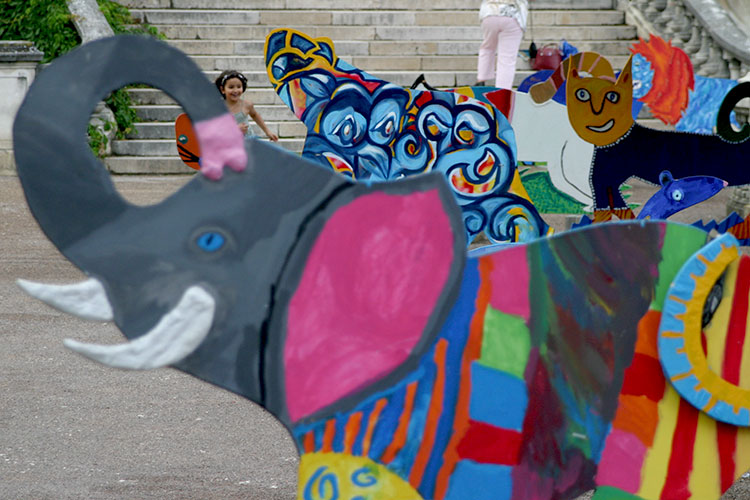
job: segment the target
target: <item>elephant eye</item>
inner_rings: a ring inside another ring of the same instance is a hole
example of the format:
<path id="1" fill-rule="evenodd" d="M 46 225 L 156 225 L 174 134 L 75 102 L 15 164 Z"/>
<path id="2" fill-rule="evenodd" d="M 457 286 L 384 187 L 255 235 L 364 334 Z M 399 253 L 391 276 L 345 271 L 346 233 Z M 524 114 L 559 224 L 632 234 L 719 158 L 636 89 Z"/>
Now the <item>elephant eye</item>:
<path id="1" fill-rule="evenodd" d="M 203 233 L 197 237 L 196 242 L 199 248 L 209 253 L 213 253 L 219 250 L 224 246 L 226 239 L 222 234 L 214 231 L 209 231 Z"/>
<path id="2" fill-rule="evenodd" d="M 672 199 L 675 201 L 680 201 L 683 199 L 684 195 L 682 191 L 683 190 L 677 189 L 672 192 Z"/>

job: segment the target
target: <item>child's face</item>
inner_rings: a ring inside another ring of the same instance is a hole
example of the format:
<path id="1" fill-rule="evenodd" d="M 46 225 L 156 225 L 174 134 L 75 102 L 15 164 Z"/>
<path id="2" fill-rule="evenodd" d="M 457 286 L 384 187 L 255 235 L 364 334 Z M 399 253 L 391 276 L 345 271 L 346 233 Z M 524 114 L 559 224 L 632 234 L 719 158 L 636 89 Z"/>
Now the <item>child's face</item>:
<path id="1" fill-rule="evenodd" d="M 242 83 L 239 78 L 229 78 L 225 83 L 222 90 L 226 98 L 231 101 L 235 101 L 239 100 L 243 93 Z"/>

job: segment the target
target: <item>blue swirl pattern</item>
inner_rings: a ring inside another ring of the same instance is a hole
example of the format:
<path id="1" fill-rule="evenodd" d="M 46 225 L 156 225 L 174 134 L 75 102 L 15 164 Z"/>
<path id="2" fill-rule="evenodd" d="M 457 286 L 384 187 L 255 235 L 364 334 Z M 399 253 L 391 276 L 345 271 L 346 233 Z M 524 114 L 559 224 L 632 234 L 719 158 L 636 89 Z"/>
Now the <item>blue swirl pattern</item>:
<path id="1" fill-rule="evenodd" d="M 464 211 L 468 240 L 483 231 L 492 242 L 526 242 L 548 234 L 549 228 L 530 201 L 510 191 L 516 172 L 516 149 L 514 133 L 506 118 L 491 106 L 460 94 L 449 92 L 409 90 L 370 76 L 325 51 L 321 64 L 315 64 L 315 51 L 301 46 L 313 57 L 306 59 L 309 69 L 301 69 L 298 57 L 288 78 L 278 69 L 290 66 L 284 57 L 284 47 L 277 47 L 268 59 L 274 62 L 274 77 L 278 78 L 276 89 L 282 99 L 306 125 L 308 132 L 302 155 L 354 179 L 372 182 L 383 182 L 431 171 L 444 173 L 458 203 Z"/>

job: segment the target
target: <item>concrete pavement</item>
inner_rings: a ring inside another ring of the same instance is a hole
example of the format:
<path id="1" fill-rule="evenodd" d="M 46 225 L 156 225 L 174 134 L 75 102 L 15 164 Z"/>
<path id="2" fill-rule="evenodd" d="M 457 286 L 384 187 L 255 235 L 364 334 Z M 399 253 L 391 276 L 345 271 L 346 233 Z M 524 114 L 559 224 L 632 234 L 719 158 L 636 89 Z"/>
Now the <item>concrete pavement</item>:
<path id="1" fill-rule="evenodd" d="M 295 498 L 297 457 L 295 447 L 283 427 L 257 405 L 173 369 L 137 372 L 115 370 L 90 362 L 62 347 L 63 338 L 100 343 L 122 343 L 123 337 L 113 325 L 85 322 L 47 307 L 22 293 L 15 283 L 17 277 L 53 283 L 72 283 L 84 277 L 45 238 L 26 206 L 17 177 L 0 177 L 0 299 L 0 499 L 225 499 L 286 500 Z M 125 177 L 117 179 L 117 185 L 130 201 L 144 203 L 157 200 L 186 182 L 187 177 Z"/>
<path id="2" fill-rule="evenodd" d="M 15 283 L 17 277 L 52 283 L 72 283 L 84 276 L 61 256 L 41 232 L 26 206 L 17 177 L 0 177 L 0 410 L 0 499 L 179 499 L 183 500 L 216 499 L 286 500 L 295 498 L 297 457 L 293 443 L 282 426 L 257 405 L 169 368 L 145 372 L 118 371 L 90 362 L 62 347 L 63 338 L 100 343 L 121 343 L 123 338 L 115 326 L 81 321 L 47 307 L 22 293 Z M 187 176 L 157 177 L 115 177 L 116 187 L 133 203 L 153 203 L 168 195 L 188 180 Z M 698 215 L 722 217 L 728 193 L 724 193 L 702 208 L 679 216 L 681 220 L 694 220 Z M 741 482 L 724 496 L 724 500 L 750 499 L 748 481 Z M 634 182 L 633 201 L 643 201 L 654 191 Z M 565 216 L 545 216 L 558 230 L 565 225 Z"/>

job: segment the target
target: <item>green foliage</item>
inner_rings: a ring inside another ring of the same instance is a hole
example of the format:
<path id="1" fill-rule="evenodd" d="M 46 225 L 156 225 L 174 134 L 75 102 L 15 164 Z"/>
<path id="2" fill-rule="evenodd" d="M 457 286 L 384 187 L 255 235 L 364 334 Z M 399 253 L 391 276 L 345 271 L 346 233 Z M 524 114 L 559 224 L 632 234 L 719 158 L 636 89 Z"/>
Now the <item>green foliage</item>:
<path id="1" fill-rule="evenodd" d="M 138 120 L 137 113 L 132 107 L 132 101 L 129 95 L 125 89 L 118 89 L 109 95 L 104 101 L 113 112 L 117 123 L 116 138 L 122 139 L 128 134 L 137 132 L 134 125 Z"/>
<path id="2" fill-rule="evenodd" d="M 107 136 L 97 127 L 89 123 L 87 132 L 89 145 L 92 151 L 97 157 L 102 158 L 106 155 L 106 148 L 108 141 Z M 106 123 L 104 127 L 106 131 L 110 128 L 110 124 Z"/>
<path id="3" fill-rule="evenodd" d="M 128 9 L 124 6 L 111 0 L 97 0 L 101 11 L 112 28 L 115 34 L 143 34 L 152 36 L 159 39 L 166 39 L 165 35 L 161 33 L 154 27 L 146 23 L 142 24 L 138 24 L 132 17 Z"/>
<path id="4" fill-rule="evenodd" d="M 0 40 L 26 40 L 33 41 L 38 49 L 44 52 L 44 64 L 76 47 L 81 42 L 74 25 L 65 0 L 0 0 Z M 111 0 L 97 0 L 101 11 L 116 34 L 128 33 L 149 35 L 161 39 L 167 38 L 155 28 L 147 24 L 139 24 L 132 17 L 129 10 L 124 6 Z M 119 89 L 108 96 L 105 101 L 114 113 L 117 124 L 116 138 L 123 139 L 127 134 L 136 132 L 134 124 L 138 119 L 129 95 L 125 89 Z M 96 127 L 89 126 L 89 139 L 91 148 L 98 156 L 102 156 L 107 140 Z"/>
<path id="5" fill-rule="evenodd" d="M 1 0 L 0 5 L 0 40 L 31 40 L 45 54 L 43 62 L 47 62 L 79 45 L 80 39 L 72 22 L 72 17 L 64 0 Z"/>

